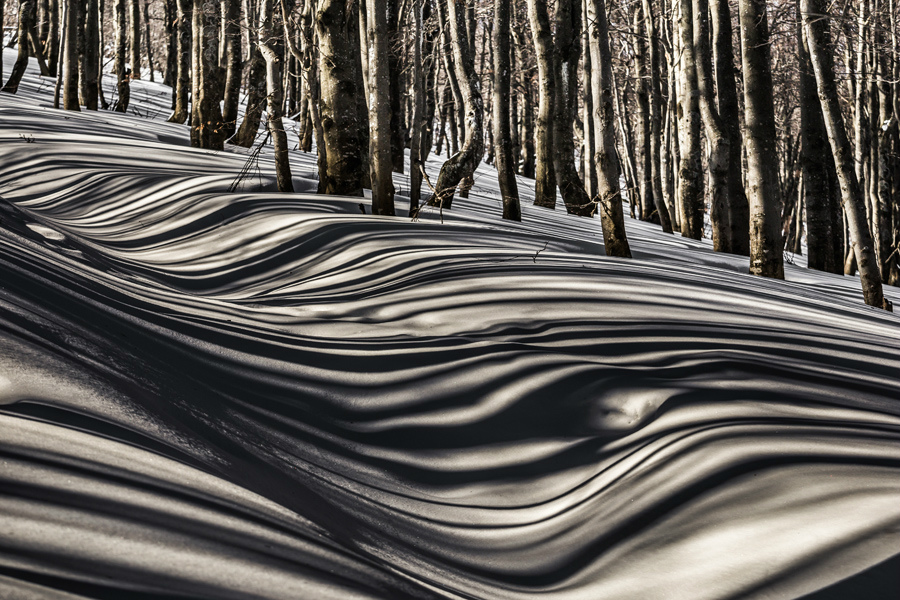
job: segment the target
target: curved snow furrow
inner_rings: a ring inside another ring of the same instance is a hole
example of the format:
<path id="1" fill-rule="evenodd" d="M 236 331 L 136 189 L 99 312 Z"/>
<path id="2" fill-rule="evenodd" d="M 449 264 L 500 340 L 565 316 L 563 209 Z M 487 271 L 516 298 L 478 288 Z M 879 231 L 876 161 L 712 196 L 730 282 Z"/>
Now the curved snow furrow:
<path id="1" fill-rule="evenodd" d="M 52 115 L 54 126 L 31 125 L 36 142 L 16 142 L 4 119 L 0 137 L 0 424 L 0 595 L 71 593 L 84 597 L 325 598 L 663 598 L 798 597 L 896 556 L 900 525 L 900 366 L 897 318 L 842 296 L 839 277 L 808 284 L 766 281 L 741 275 L 737 258 L 709 256 L 701 243 L 656 234 L 643 224 L 629 223 L 640 261 L 600 257 L 598 222 L 526 207 L 522 225 L 492 221 L 497 199 L 483 196 L 489 182 L 482 173 L 471 198 L 445 214 L 446 225 L 361 215 L 359 199 L 224 192 L 246 157 L 173 148 L 119 128 L 105 140 L 99 116 L 70 116 L 85 129 L 71 136 Z M 113 114 L 109 123 L 134 122 Z"/>

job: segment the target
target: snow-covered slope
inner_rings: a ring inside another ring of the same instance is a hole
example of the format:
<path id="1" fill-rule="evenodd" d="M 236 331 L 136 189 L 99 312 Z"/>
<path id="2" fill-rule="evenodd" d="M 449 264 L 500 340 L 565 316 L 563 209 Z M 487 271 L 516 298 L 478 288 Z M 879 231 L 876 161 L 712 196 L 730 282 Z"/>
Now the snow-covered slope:
<path id="1" fill-rule="evenodd" d="M 598 222 L 530 206 L 526 179 L 523 224 L 504 223 L 491 167 L 480 168 L 471 198 L 418 221 L 363 215 L 367 199 L 274 194 L 272 162 L 264 155 L 258 174 L 234 194 L 227 191 L 248 158 L 243 151 L 210 152 L 188 148 L 186 127 L 165 123 L 166 89 L 137 82 L 131 98 L 149 119 L 103 112 L 74 114 L 48 108 L 53 85 L 31 70 L 19 95 L 0 98 L 0 597 L 195 598 L 689 598 L 894 597 L 900 532 L 900 354 L 898 316 L 863 306 L 857 280 L 787 267 L 787 283 L 749 277 L 744 258 L 713 254 L 708 244 L 663 234 L 651 225 L 627 220 L 635 260 L 604 258 Z M 315 191 L 315 157 L 292 152 L 297 190 Z"/>

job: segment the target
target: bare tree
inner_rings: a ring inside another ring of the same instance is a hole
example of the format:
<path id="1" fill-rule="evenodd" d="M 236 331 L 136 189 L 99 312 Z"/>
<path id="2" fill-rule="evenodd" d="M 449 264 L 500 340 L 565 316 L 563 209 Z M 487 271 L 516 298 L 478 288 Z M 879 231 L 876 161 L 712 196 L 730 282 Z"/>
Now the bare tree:
<path id="1" fill-rule="evenodd" d="M 369 134 L 369 169 L 372 193 L 372 210 L 375 215 L 394 215 L 394 188 L 392 178 L 393 164 L 391 154 L 391 116 L 390 112 L 391 94 L 389 56 L 388 16 L 384 6 L 374 0 L 365 0 L 367 25 L 365 46 L 368 58 L 368 110 L 370 127 Z"/>
<path id="2" fill-rule="evenodd" d="M 850 243 L 858 263 L 864 298 L 867 305 L 888 309 L 890 305 L 884 297 L 880 270 L 876 258 L 871 234 L 867 228 L 863 194 L 853 164 L 852 149 L 846 131 L 833 69 L 826 26 L 827 13 L 822 0 L 801 0 L 801 13 L 824 119 L 841 189 L 843 207 L 849 228 Z"/>
<path id="3" fill-rule="evenodd" d="M 189 95 L 191 84 L 192 37 L 193 5 L 192 0 L 177 0 L 177 23 L 176 27 L 177 37 L 177 73 L 175 85 L 173 114 L 169 118 L 169 122 L 183 123 L 187 120 L 189 112 Z"/>
<path id="4" fill-rule="evenodd" d="M 272 139 L 275 158 L 277 189 L 282 192 L 294 192 L 287 142 L 287 138 L 282 119 L 283 94 L 282 81 L 282 49 L 273 22 L 275 18 L 273 0 L 261 0 L 259 6 L 258 45 L 266 63 L 267 85 L 267 127 Z"/>
<path id="5" fill-rule="evenodd" d="M 492 41 L 494 49 L 493 80 L 493 131 L 497 172 L 503 207 L 503 219 L 521 221 L 521 211 L 515 172 L 515 163 L 512 153 L 512 142 L 510 132 L 510 31 L 510 0 L 494 0 L 493 37 Z"/>
<path id="6" fill-rule="evenodd" d="M 703 174 L 701 169 L 700 144 L 700 121 L 697 71 L 693 35 L 692 0 L 679 0 L 678 33 L 680 43 L 681 59 L 680 83 L 678 91 L 679 137 L 680 158 L 678 184 L 682 219 L 681 226 L 682 236 L 700 240 L 703 234 L 704 208 Z"/>
<path id="7" fill-rule="evenodd" d="M 127 112 L 130 96 L 129 72 L 126 66 L 127 52 L 127 39 L 126 0 L 114 0 L 115 26 L 115 44 L 116 48 L 115 63 L 115 70 L 117 81 L 117 93 L 118 97 L 115 108 L 117 112 Z"/>

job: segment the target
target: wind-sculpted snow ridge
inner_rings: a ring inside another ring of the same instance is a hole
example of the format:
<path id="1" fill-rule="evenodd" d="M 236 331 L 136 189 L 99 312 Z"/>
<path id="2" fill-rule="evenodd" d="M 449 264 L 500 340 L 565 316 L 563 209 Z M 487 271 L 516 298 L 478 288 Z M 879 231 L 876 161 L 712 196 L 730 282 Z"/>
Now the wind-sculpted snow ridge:
<path id="1" fill-rule="evenodd" d="M 0 116 L 0 596 L 14 598 L 634 598 L 886 598 L 896 591 L 900 521 L 900 332 L 897 316 L 864 306 L 853 280 L 788 268 L 789 283 L 750 278 L 740 258 L 713 255 L 706 245 L 658 233 L 649 225 L 628 221 L 636 260 L 603 258 L 598 222 L 526 206 L 523 224 L 501 223 L 488 168 L 480 171 L 471 197 L 442 216 L 429 213 L 420 221 L 363 215 L 367 200 L 227 190 L 247 156 L 231 152 L 213 154 L 168 143 L 185 137 L 183 127 L 110 114 L 71 114 L 48 110 L 31 98 L 4 98 Z M 272 165 L 264 158 L 256 190 L 272 185 Z M 312 157 L 291 153 L 298 173 L 315 169 Z"/>

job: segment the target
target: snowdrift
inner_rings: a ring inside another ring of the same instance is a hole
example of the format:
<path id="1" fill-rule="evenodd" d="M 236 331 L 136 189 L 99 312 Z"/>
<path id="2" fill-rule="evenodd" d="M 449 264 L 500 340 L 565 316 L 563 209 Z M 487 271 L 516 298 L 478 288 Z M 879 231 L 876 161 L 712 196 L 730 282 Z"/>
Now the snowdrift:
<path id="1" fill-rule="evenodd" d="M 523 224 L 503 223 L 491 167 L 480 168 L 471 197 L 418 220 L 370 216 L 367 199 L 272 193 L 274 171 L 268 156 L 236 193 L 228 191 L 248 154 L 190 149 L 185 126 L 165 124 L 166 87 L 137 81 L 131 96 L 143 116 L 55 111 L 48 107 L 53 84 L 31 69 L 18 96 L 0 95 L 0 594 L 10 598 L 605 598 L 895 598 L 900 544 L 900 349 L 898 316 L 864 306 L 856 281 L 788 265 L 787 283 L 749 277 L 744 259 L 713 254 L 708 244 L 666 235 L 649 225 L 628 220 L 633 261 L 603 257 L 599 222 L 530 206 L 523 178 Z M 293 152 L 296 188 L 314 192 L 315 157 Z"/>

